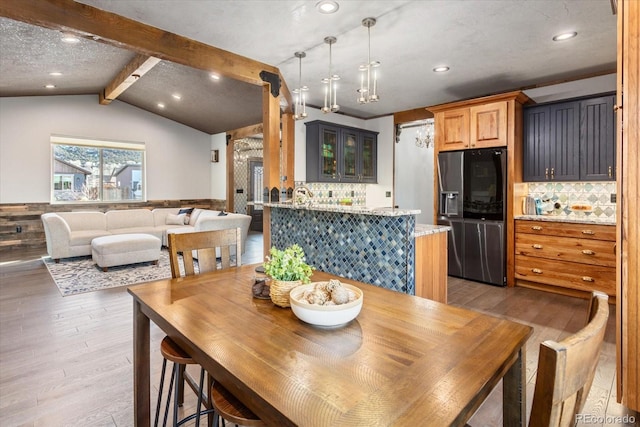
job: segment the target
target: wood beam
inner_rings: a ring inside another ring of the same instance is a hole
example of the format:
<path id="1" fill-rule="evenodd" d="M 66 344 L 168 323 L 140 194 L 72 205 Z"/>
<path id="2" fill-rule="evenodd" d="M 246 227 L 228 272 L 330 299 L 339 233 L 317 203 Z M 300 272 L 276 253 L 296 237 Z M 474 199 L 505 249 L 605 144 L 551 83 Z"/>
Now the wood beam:
<path id="1" fill-rule="evenodd" d="M 264 187 L 270 190 L 274 188 L 280 189 L 280 120 L 279 97 L 275 97 L 271 95 L 269 85 L 263 86 L 263 153 Z M 264 207 L 263 214 L 263 225 L 264 255 L 268 254 L 271 246 L 270 221 L 270 216 L 271 212 L 269 207 Z M 270 196 L 263 201 L 267 202 L 271 201 Z"/>
<path id="2" fill-rule="evenodd" d="M 35 1 L 13 0 L 3 0 L 0 4 L 0 16 L 51 29 L 74 33 L 85 38 L 90 38 L 144 55 L 151 56 L 199 69 L 215 72 L 223 76 L 261 86 L 265 84 L 259 75 L 262 70 L 280 75 L 278 68 L 190 39 L 108 12 L 70 0 L 41 0 Z"/>
<path id="3" fill-rule="evenodd" d="M 226 132 L 231 141 L 235 141 L 235 140 L 254 136 L 259 134 L 263 134 L 263 126 L 262 122 L 257 124 L 251 125 Z"/>
<path id="4" fill-rule="evenodd" d="M 100 104 L 105 105 L 109 104 L 138 80 L 138 79 L 145 74 L 161 61 L 160 59 L 145 55 L 137 54 L 118 74 L 103 90 L 100 94 Z"/>
<path id="5" fill-rule="evenodd" d="M 407 123 L 419 120 L 422 120 L 435 117 L 433 116 L 435 115 L 424 107 L 414 109 L 402 111 L 394 113 L 394 125 L 403 123 Z"/>

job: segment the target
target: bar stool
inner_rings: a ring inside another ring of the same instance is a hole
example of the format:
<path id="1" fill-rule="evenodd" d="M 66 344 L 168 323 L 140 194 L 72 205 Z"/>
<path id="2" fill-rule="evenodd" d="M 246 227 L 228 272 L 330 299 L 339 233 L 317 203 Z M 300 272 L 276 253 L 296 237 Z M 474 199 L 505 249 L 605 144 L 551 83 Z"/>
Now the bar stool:
<path id="1" fill-rule="evenodd" d="M 163 357 L 163 362 L 159 388 L 154 426 L 158 427 L 160 409 L 162 401 L 163 391 L 167 361 L 173 362 L 172 374 L 169 386 L 165 408 L 163 426 L 166 426 L 172 393 L 174 390 L 173 413 L 173 426 L 177 427 L 194 418 L 196 419 L 196 427 L 199 427 L 200 419 L 200 415 L 206 411 L 201 411 L 203 400 L 205 370 L 201 367 L 200 380 L 198 390 L 195 390 L 195 386 L 189 382 L 190 386 L 198 396 L 196 412 L 178 421 L 178 407 L 182 406 L 184 395 L 184 378 L 186 365 L 192 365 L 197 364 L 194 359 L 176 344 L 172 339 L 166 336 L 161 343 L 161 353 Z"/>
<path id="2" fill-rule="evenodd" d="M 240 425 L 247 427 L 262 427 L 267 425 L 239 400 L 225 388 L 215 380 L 210 391 L 211 401 L 215 415 L 214 427 L 218 427 L 219 416 L 222 418 L 222 425 L 225 426 L 225 420 L 232 422 L 237 426 Z"/>

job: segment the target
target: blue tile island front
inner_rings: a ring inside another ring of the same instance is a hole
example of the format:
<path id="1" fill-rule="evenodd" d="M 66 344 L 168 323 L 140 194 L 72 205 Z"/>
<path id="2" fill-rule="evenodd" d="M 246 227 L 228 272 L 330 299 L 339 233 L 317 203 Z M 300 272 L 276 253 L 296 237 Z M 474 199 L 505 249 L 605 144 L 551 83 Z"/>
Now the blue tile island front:
<path id="1" fill-rule="evenodd" d="M 416 294 L 415 278 L 416 258 L 416 227 L 415 216 L 420 210 L 403 210 L 387 208 L 378 208 L 374 209 L 360 206 L 321 206 L 296 205 L 289 203 L 264 203 L 270 211 L 271 245 L 281 249 L 293 244 L 299 244 L 305 252 L 308 263 L 318 270 L 412 295 Z M 433 226 L 432 231 L 446 231 L 446 227 Z"/>

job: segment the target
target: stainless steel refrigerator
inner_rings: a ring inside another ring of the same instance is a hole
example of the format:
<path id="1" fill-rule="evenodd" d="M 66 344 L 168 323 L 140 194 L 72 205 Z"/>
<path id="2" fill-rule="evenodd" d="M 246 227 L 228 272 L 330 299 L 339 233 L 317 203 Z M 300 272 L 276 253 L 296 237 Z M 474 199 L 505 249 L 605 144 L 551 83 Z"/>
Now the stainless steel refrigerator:
<path id="1" fill-rule="evenodd" d="M 481 149 L 473 150 L 442 152 L 438 156 L 438 172 L 439 184 L 437 224 L 450 226 L 448 249 L 448 271 L 449 275 L 500 286 L 506 286 L 505 218 L 506 212 L 506 149 Z"/>

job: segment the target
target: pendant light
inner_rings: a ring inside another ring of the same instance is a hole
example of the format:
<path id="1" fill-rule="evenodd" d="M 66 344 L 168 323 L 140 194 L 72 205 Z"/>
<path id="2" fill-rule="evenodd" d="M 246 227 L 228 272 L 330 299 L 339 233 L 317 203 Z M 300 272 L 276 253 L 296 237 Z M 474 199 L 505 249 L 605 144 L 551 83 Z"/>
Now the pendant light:
<path id="1" fill-rule="evenodd" d="M 293 115 L 294 120 L 301 120 L 307 118 L 306 107 L 306 92 L 308 91 L 308 87 L 306 85 L 302 85 L 302 58 L 306 57 L 306 52 L 295 52 L 295 56 L 299 59 L 299 75 L 298 88 L 294 89 L 293 92 L 295 94 L 294 117 Z"/>
<path id="2" fill-rule="evenodd" d="M 380 66 L 380 61 L 371 61 L 371 55 L 370 28 L 376 24 L 376 19 L 372 17 L 362 19 L 362 25 L 368 29 L 368 48 L 367 63 L 362 65 L 359 67 L 360 75 L 360 89 L 357 90 L 358 94 L 357 100 L 359 104 L 363 104 L 372 102 L 376 102 L 380 99 L 377 93 L 377 72 L 376 68 Z"/>
<path id="3" fill-rule="evenodd" d="M 341 78 L 336 74 L 332 74 L 332 45 L 337 42 L 337 38 L 332 36 L 327 36 L 324 40 L 329 46 L 329 77 L 322 79 L 322 83 L 325 84 L 324 93 L 324 107 L 320 110 L 324 113 L 336 112 L 340 108 L 337 102 L 337 86 L 336 82 Z"/>

